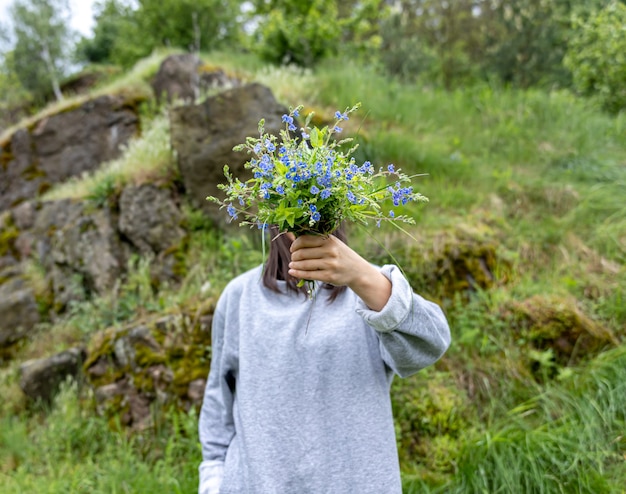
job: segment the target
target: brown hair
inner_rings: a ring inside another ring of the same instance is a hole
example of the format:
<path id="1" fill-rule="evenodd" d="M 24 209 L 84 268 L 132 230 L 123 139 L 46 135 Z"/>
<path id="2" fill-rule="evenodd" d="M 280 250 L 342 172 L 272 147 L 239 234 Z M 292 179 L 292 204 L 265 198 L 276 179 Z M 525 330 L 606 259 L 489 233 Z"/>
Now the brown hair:
<path id="1" fill-rule="evenodd" d="M 268 259 L 263 271 L 263 285 L 274 292 L 282 293 L 277 282 L 279 280 L 285 280 L 287 291 L 292 291 L 307 296 L 307 289 L 306 284 L 300 287 L 297 286 L 298 280 L 292 277 L 288 273 L 288 265 L 291 259 L 291 255 L 290 251 L 291 241 L 287 235 L 280 233 L 277 227 L 271 226 L 269 230 L 271 240 Z M 327 302 L 333 302 L 346 288 L 345 286 L 336 286 L 329 284 L 324 284 L 323 288 L 329 291 Z M 343 227 L 339 226 L 333 233 L 338 239 L 345 243 L 346 237 Z"/>

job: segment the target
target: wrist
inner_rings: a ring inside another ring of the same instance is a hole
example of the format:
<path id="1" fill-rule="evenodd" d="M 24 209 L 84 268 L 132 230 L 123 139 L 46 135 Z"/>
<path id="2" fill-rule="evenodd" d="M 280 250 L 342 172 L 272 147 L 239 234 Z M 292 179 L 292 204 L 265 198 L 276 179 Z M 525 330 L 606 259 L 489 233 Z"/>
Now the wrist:
<path id="1" fill-rule="evenodd" d="M 361 299 L 371 310 L 378 311 L 382 310 L 391 296 L 392 285 L 389 279 L 374 266 L 366 262 L 367 266 L 360 270 L 358 274 L 354 278 L 347 286 L 358 295 Z"/>

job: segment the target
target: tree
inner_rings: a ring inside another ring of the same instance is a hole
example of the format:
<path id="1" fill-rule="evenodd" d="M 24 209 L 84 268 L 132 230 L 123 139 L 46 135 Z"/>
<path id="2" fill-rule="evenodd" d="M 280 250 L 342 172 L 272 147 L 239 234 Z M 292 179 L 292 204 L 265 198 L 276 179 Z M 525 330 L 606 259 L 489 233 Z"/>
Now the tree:
<path id="1" fill-rule="evenodd" d="M 239 0 L 138 0 L 132 4 L 122 0 L 105 0 L 97 4 L 93 39 L 81 41 L 79 53 L 86 60 L 96 62 L 111 62 L 126 66 L 130 66 L 139 59 L 148 55 L 157 47 L 173 47 L 196 51 L 214 49 L 236 39 L 239 28 L 238 20 Z"/>
<path id="2" fill-rule="evenodd" d="M 76 58 L 80 61 L 84 61 L 92 63 L 105 63 L 111 61 L 117 41 L 123 29 L 122 25 L 126 22 L 129 22 L 132 17 L 132 9 L 126 4 L 119 0 L 102 0 L 94 3 L 94 20 L 93 37 L 89 38 L 83 37 L 76 46 Z"/>
<path id="3" fill-rule="evenodd" d="M 572 31 L 571 18 L 575 13 L 587 14 L 606 0 L 491 0 L 482 2 L 481 13 L 486 36 L 484 51 L 486 55 L 483 66 L 487 73 L 495 74 L 503 81 L 519 87 L 528 87 L 541 84 L 567 87 L 571 85 L 570 72 L 563 66 L 563 60 Z"/>
<path id="4" fill-rule="evenodd" d="M 586 21 L 580 18 L 576 21 L 577 30 L 570 42 L 569 47 L 565 60 L 565 64 L 572 72 L 575 87 L 584 95 L 598 97 L 606 110 L 616 113 L 626 108 L 626 5 L 612 0 L 606 7 Z"/>
<path id="5" fill-rule="evenodd" d="M 63 99 L 58 80 L 65 74 L 68 58 L 68 51 L 73 35 L 69 27 L 70 10 L 67 0 L 16 0 L 9 10 L 12 22 L 15 42 L 14 53 L 14 66 L 17 76 L 24 87 L 40 98 L 51 88 L 57 100 Z"/>
<path id="6" fill-rule="evenodd" d="M 402 0 L 397 3 L 394 13 L 383 26 L 383 50 L 381 54 L 382 62 L 390 72 L 409 79 L 419 75 L 424 75 L 448 88 L 471 79 L 475 76 L 477 61 L 482 55 L 482 36 L 480 28 L 481 21 L 477 9 L 477 0 L 450 0 L 443 2 L 436 0 Z"/>
<path id="7" fill-rule="evenodd" d="M 311 67 L 322 58 L 336 51 L 339 43 L 341 32 L 337 8 L 335 0 L 314 0 L 310 2 L 304 2 L 297 0 L 273 0 L 256 2 L 256 13 L 259 17 L 259 26 L 256 33 L 257 39 L 256 47 L 260 54 L 268 61 L 281 64 L 294 64 L 305 67 Z"/>

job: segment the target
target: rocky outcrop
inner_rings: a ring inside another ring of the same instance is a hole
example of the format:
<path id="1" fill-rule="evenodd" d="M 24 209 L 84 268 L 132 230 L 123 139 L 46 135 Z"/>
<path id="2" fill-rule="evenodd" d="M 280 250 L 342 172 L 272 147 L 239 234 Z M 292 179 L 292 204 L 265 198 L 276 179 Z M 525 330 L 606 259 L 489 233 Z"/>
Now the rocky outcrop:
<path id="1" fill-rule="evenodd" d="M 266 132 L 277 134 L 283 128 L 282 117 L 288 110 L 278 103 L 269 88 L 255 83 L 223 92 L 199 105 L 172 108 L 170 112 L 172 145 L 178 155 L 178 164 L 187 193 L 193 203 L 221 222 L 225 221 L 225 215 L 217 213 L 217 206 L 206 201 L 207 195 L 222 196 L 216 184 L 224 182 L 223 167 L 228 164 L 234 175 L 243 179 L 250 174 L 243 167 L 249 157 L 246 153 L 232 151 L 235 145 L 245 142 L 247 137 L 258 135 L 258 122 L 264 118 Z"/>
<path id="2" fill-rule="evenodd" d="M 92 295 L 103 295 L 124 278 L 130 257 L 134 252 L 155 259 L 151 274 L 155 283 L 166 280 L 177 280 L 178 255 L 185 246 L 186 232 L 183 226 L 184 218 L 174 198 L 172 190 L 145 184 L 140 186 L 130 185 L 123 190 L 119 198 L 112 198 L 111 204 L 98 208 L 88 201 L 59 200 L 55 201 L 27 201 L 7 212 L 0 219 L 0 348 L 7 347 L 26 337 L 40 320 L 41 311 L 52 310 L 53 314 L 60 312 L 72 301 L 84 300 Z M 45 272 L 45 293 L 37 293 L 22 275 L 22 264 L 33 257 Z"/>
<path id="3" fill-rule="evenodd" d="M 20 366 L 19 371 L 20 375 L 19 384 L 25 395 L 34 400 L 41 400 L 46 402 L 50 402 L 58 390 L 61 383 L 70 378 L 76 378 L 81 372 L 81 367 L 86 355 L 84 349 L 78 348 L 73 348 L 50 357 L 26 361 Z"/>
<path id="4" fill-rule="evenodd" d="M 159 69 L 152 82 L 152 89 L 157 99 L 171 102 L 175 100 L 181 100 L 187 103 L 192 103 L 200 96 L 211 88 L 236 86 L 240 83 L 235 79 L 230 78 L 220 69 L 206 66 L 202 64 L 198 56 L 193 53 L 171 55 L 162 62 Z"/>
<path id="5" fill-rule="evenodd" d="M 185 236 L 185 232 L 181 226 L 183 218 L 182 214 L 172 198 L 172 193 L 168 190 L 147 184 L 139 186 L 129 186 L 125 188 L 121 195 L 119 203 L 120 210 L 119 225 L 120 232 L 128 238 L 141 254 L 152 255 L 157 254 L 179 244 Z"/>
<path id="6" fill-rule="evenodd" d="M 86 380 L 94 389 L 100 413 L 109 416 L 120 416 L 123 425 L 140 428 L 149 424 L 151 407 L 157 402 L 161 408 L 173 405 L 179 408 L 188 409 L 201 403 L 210 364 L 210 330 L 215 300 L 208 300 L 191 314 L 172 315 L 121 329 L 111 328 L 96 335 L 90 343 L 87 360 L 84 366 Z"/>
<path id="7" fill-rule="evenodd" d="M 24 201 L 38 196 L 52 185 L 97 168 L 100 163 L 116 158 L 120 153 L 120 147 L 138 132 L 138 119 L 134 105 L 118 96 L 102 96 L 69 110 L 41 119 L 32 128 L 23 128 L 16 131 L 7 142 L 0 143 L 0 211 L 5 210 Z"/>

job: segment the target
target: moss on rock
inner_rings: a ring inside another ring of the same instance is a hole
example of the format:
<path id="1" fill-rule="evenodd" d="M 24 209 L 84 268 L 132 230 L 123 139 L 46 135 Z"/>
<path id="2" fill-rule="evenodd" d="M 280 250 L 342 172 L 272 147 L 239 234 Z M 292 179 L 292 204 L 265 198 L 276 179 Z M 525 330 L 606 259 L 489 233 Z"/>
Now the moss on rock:
<path id="1" fill-rule="evenodd" d="M 0 257 L 9 255 L 19 259 L 19 255 L 16 248 L 15 243 L 20 233 L 13 221 L 10 212 L 5 212 L 0 215 Z"/>
<path id="2" fill-rule="evenodd" d="M 195 388 L 200 380 L 205 380 L 209 372 L 211 352 L 210 345 L 210 327 L 216 300 L 210 299 L 186 308 L 181 313 L 167 316 L 122 328 L 111 328 L 96 335 L 90 343 L 87 358 L 84 367 L 88 382 L 93 386 L 100 397 L 98 410 L 107 417 L 122 416 L 122 424 L 140 428 L 148 420 L 149 410 L 153 403 L 158 403 L 160 407 L 174 406 L 185 410 L 200 405 L 201 396 L 190 389 Z M 125 399 L 119 400 L 121 394 Z"/>
<path id="3" fill-rule="evenodd" d="M 450 300 L 459 295 L 464 296 L 476 290 L 487 290 L 497 284 L 506 282 L 511 269 L 510 263 L 499 253 L 498 233 L 485 223 L 478 222 L 471 225 L 464 224 L 457 225 L 454 230 L 442 232 L 427 242 L 432 246 L 425 249 L 423 245 L 412 246 L 403 253 L 399 250 L 398 261 L 415 290 L 437 300 Z"/>
<path id="4" fill-rule="evenodd" d="M 528 364 L 538 377 L 540 372 L 545 371 L 545 365 L 551 365 L 552 369 L 547 377 L 553 377 L 560 367 L 571 365 L 595 355 L 608 346 L 618 344 L 618 340 L 610 330 L 588 316 L 579 308 L 575 299 L 551 295 L 536 295 L 520 302 L 511 302 L 504 308 L 504 315 L 510 322 L 517 335 L 525 343 L 529 343 L 536 352 L 540 352 L 552 362 L 542 362 L 537 353 L 532 354 Z"/>

